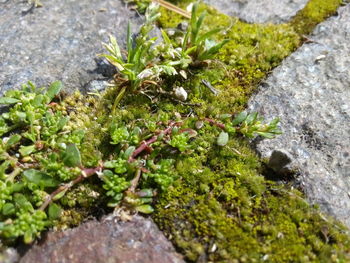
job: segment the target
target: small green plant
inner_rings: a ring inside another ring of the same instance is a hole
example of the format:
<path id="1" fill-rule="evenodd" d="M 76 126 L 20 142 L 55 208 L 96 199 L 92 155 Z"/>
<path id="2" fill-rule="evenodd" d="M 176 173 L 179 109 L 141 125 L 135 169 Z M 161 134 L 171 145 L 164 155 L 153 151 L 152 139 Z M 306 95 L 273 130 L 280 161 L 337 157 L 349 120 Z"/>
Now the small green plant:
<path id="1" fill-rule="evenodd" d="M 117 106 L 127 90 L 131 92 L 138 92 L 147 85 L 153 85 L 157 86 L 161 80 L 161 76 L 171 76 L 180 73 L 185 79 L 188 74 L 184 71 L 191 65 L 197 66 L 205 60 L 212 59 L 222 46 L 226 44 L 229 40 L 224 40 L 218 43 L 211 39 L 212 36 L 220 32 L 222 29 L 216 29 L 203 33 L 202 27 L 205 16 L 205 12 L 198 16 L 198 5 L 195 4 L 192 11 L 191 22 L 180 46 L 176 46 L 175 42 L 171 40 L 167 34 L 162 30 L 163 41 L 155 46 L 156 37 L 152 38 L 149 36 L 155 22 L 160 15 L 157 4 L 151 3 L 146 10 L 145 17 L 145 22 L 141 27 L 139 35 L 134 39 L 131 33 L 131 27 L 129 23 L 127 33 L 126 57 L 124 57 L 116 39 L 110 35 L 110 42 L 102 44 L 110 54 L 101 54 L 100 56 L 105 57 L 110 63 L 116 67 L 120 75 L 115 79 L 120 83 L 118 93 L 113 104 L 112 111 L 114 113 Z"/>
<path id="2" fill-rule="evenodd" d="M 104 57 L 117 68 L 122 77 L 123 82 L 122 82 L 119 93 L 116 97 L 112 111 L 114 112 L 116 106 L 120 101 L 128 88 L 132 92 L 136 92 L 145 84 L 157 84 L 153 80 L 159 79 L 160 74 L 174 75 L 177 74 L 176 70 L 170 65 L 159 63 L 157 53 L 153 47 L 157 38 L 156 37 L 150 38 L 149 35 L 153 27 L 155 20 L 159 17 L 160 13 L 158 11 L 159 6 L 155 4 L 151 4 L 147 9 L 145 15 L 145 22 L 141 27 L 139 35 L 134 40 L 131 31 L 131 27 L 129 22 L 127 33 L 127 55 L 124 59 L 120 48 L 116 40 L 113 36 L 110 36 L 110 43 L 108 44 L 104 43 L 104 46 L 109 53 L 100 55 Z"/>
<path id="3" fill-rule="evenodd" d="M 54 214 L 59 213 L 59 206 L 51 206 L 47 215 L 42 209 L 38 209 L 49 195 L 50 189 L 57 187 L 62 182 L 70 180 L 80 173 L 79 162 L 70 157 L 72 148 L 77 149 L 73 143 L 79 144 L 82 138 L 82 133 L 72 130 L 66 125 L 68 120 L 61 112 L 55 112 L 52 107 L 56 104 L 51 102 L 60 91 L 62 87 L 61 82 L 55 82 L 46 90 L 37 89 L 31 82 L 23 86 L 21 90 L 12 90 L 7 92 L 5 97 L 0 98 L 0 104 L 9 104 L 9 110 L 0 115 L 0 120 L 2 124 L 0 146 L 0 236 L 9 239 L 15 239 L 20 236 L 24 236 L 24 242 L 29 243 L 44 229 L 51 224 Z M 16 133 L 12 133 L 16 129 Z"/>
<path id="4" fill-rule="evenodd" d="M 114 207 L 120 204 L 142 212 L 153 210 L 149 204 L 152 200 L 152 196 L 149 192 L 149 189 L 160 189 L 164 190 L 168 188 L 177 176 L 173 166 L 173 160 L 166 158 L 160 158 L 159 153 L 168 147 L 174 147 L 183 152 L 191 148 L 188 138 L 190 134 L 195 134 L 192 129 L 181 131 L 177 128 L 183 124 L 172 121 L 161 124 L 148 120 L 147 124 L 140 122 L 138 127 L 136 122 L 130 125 L 113 123 L 110 128 L 111 140 L 111 144 L 118 149 L 119 154 L 115 156 L 109 161 L 105 162 L 103 166 L 105 169 L 101 178 L 105 182 L 104 187 L 108 191 L 107 195 L 111 196 L 110 206 Z M 142 188 L 137 191 L 138 185 L 142 185 Z M 165 126 L 163 130 L 160 130 L 161 126 Z M 148 195 L 144 196 L 147 191 Z"/>
<path id="5" fill-rule="evenodd" d="M 283 132 L 278 128 L 279 118 L 276 118 L 269 123 L 263 123 L 264 119 L 261 117 L 259 117 L 257 112 L 252 113 L 240 112 L 232 121 L 232 115 L 228 114 L 221 115 L 220 118 L 225 122 L 223 123 L 219 122 L 213 119 L 205 118 L 205 121 L 222 129 L 222 131 L 217 139 L 217 144 L 220 146 L 224 146 L 228 143 L 229 135 L 233 135 L 240 134 L 248 138 L 253 138 L 257 136 L 262 136 L 260 137 L 271 139 Z"/>
<path id="6" fill-rule="evenodd" d="M 174 43 L 164 31 L 162 31 L 164 42 L 164 48 L 162 50 L 162 54 L 166 54 L 166 59 L 172 61 L 169 63 L 173 66 L 178 66 L 182 69 L 185 69 L 190 66 L 200 66 L 205 64 L 204 61 L 213 59 L 214 57 L 225 44 L 230 41 L 226 39 L 220 42 L 217 42 L 211 38 L 223 30 L 220 27 L 203 33 L 203 23 L 206 16 L 205 12 L 199 14 L 198 9 L 198 5 L 197 3 L 193 5 L 189 26 L 183 36 L 179 46 Z"/>
<path id="7" fill-rule="evenodd" d="M 249 138 L 252 138 L 256 136 L 261 136 L 265 138 L 271 139 L 278 135 L 282 133 L 280 129 L 278 128 L 279 118 L 275 118 L 269 123 L 263 123 L 264 118 L 260 117 L 257 112 L 251 113 L 243 112 L 238 114 L 236 118 L 232 121 L 231 125 L 235 126 L 239 126 L 237 131 L 242 134 Z"/>
<path id="8" fill-rule="evenodd" d="M 97 167 L 86 167 L 81 157 L 80 150 L 84 141 L 85 132 L 74 127 L 67 116 L 63 114 L 64 108 L 57 103 L 52 101 L 62 89 L 62 83 L 55 82 L 47 89 L 38 89 L 30 82 L 19 90 L 12 90 L 7 92 L 5 97 L 0 98 L 0 104 L 8 105 L 8 111 L 0 115 L 1 128 L 0 153 L 0 236 L 9 241 L 22 237 L 25 243 L 30 243 L 45 229 L 54 223 L 66 206 L 70 207 L 70 201 L 63 198 L 67 192 L 87 178 L 97 174 L 101 180 L 101 185 L 110 199 L 108 203 L 109 207 L 125 207 L 129 210 L 149 213 L 153 211 L 151 204 L 157 189 L 164 190 L 173 182 L 176 177 L 173 161 L 167 157 L 160 157 L 160 152 L 167 148 L 178 148 L 180 153 L 190 149 L 187 134 L 195 134 L 189 130 L 179 131 L 180 122 L 169 121 L 161 116 L 154 120 L 135 122 L 124 124 L 114 120 L 109 126 L 110 136 L 110 145 L 114 150 L 107 160 L 100 160 Z"/>
<path id="9" fill-rule="evenodd" d="M 197 64 L 202 61 L 212 59 L 225 44 L 230 40 L 226 39 L 220 42 L 217 42 L 211 38 L 223 30 L 224 29 L 218 28 L 214 29 L 204 33 L 202 28 L 206 13 L 204 12 L 200 14 L 198 12 L 198 5 L 199 4 L 195 3 L 192 8 L 190 23 L 182 43 L 182 51 L 191 55 L 193 59 L 193 64 Z"/>
<path id="10" fill-rule="evenodd" d="M 161 55 L 163 61 L 170 66 L 175 67 L 178 71 L 185 70 L 188 68 L 193 61 L 191 56 L 190 55 L 190 54 L 195 48 L 186 49 L 184 46 L 180 47 L 176 47 L 173 42 L 169 37 L 164 30 L 161 30 L 163 39 L 164 42 L 162 43 L 157 47 L 158 51 Z"/>

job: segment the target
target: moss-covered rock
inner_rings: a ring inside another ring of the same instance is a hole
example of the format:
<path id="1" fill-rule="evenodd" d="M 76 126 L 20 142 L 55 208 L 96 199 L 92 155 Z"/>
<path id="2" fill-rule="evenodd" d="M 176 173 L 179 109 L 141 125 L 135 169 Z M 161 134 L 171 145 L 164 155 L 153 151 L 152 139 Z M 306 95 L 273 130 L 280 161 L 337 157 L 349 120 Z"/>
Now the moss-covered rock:
<path id="1" fill-rule="evenodd" d="M 192 143 L 192 151 L 187 155 L 176 157 L 176 168 L 179 178 L 170 188 L 159 194 L 153 218 L 189 261 L 242 262 L 345 262 L 349 260 L 350 240 L 344 227 L 319 212 L 317 208 L 311 207 L 305 202 L 301 193 L 289 186 L 279 185 L 264 178 L 261 161 L 250 148 L 246 140 L 238 137 L 229 141 L 228 145 L 222 147 L 216 146 L 216 139 L 220 131 L 206 123 L 198 132 L 196 139 Z M 183 86 L 189 93 L 190 105 L 175 104 L 165 98 L 159 99 L 151 103 L 145 96 L 132 94 L 126 96 L 115 116 L 119 121 L 128 122 L 138 119 L 155 119 L 161 116 L 168 118 L 176 113 L 184 116 L 194 114 L 200 117 L 208 117 L 226 113 L 234 114 L 244 109 L 247 101 L 259 82 L 288 55 L 302 43 L 302 34 L 310 32 L 311 28 L 335 11 L 339 4 L 338 0 L 326 1 L 312 0 L 290 23 L 280 25 L 258 24 L 248 24 L 221 14 L 212 8 L 202 5 L 200 9 L 208 11 L 206 29 L 221 27 L 225 30 L 217 39 L 230 39 L 229 43 L 218 53 L 217 59 L 204 68 L 193 68 L 187 82 L 176 78 L 168 79 L 163 85 L 164 90 L 171 90 L 174 85 Z M 72 97 L 65 103 L 77 106 L 75 114 L 70 113 L 74 124 L 88 128 L 88 142 L 82 151 L 85 158 L 93 163 L 99 160 L 92 153 L 108 156 L 110 149 L 104 148 L 106 125 L 109 121 L 109 112 L 115 91 L 111 89 L 104 94 L 102 100 L 88 99 L 82 103 L 76 98 Z M 162 15 L 158 24 L 164 28 L 175 27 L 183 18 L 162 8 Z M 83 191 L 75 190 L 66 198 L 67 202 L 80 202 Z M 207 81 L 221 92 L 215 97 L 200 81 Z M 67 210 L 61 222 L 64 226 L 72 217 L 76 211 Z M 188 118 L 184 126 L 194 128 L 194 119 Z M 179 1 L 175 3 L 185 6 L 189 1 Z M 88 112 L 92 106 L 95 110 Z"/>
<path id="2" fill-rule="evenodd" d="M 350 240 L 344 227 L 323 215 L 315 208 L 310 206 L 305 202 L 301 193 L 289 186 L 279 185 L 264 178 L 262 164 L 245 139 L 238 137 L 231 139 L 226 146 L 221 147 L 215 144 L 220 129 L 205 123 L 203 127 L 197 127 L 197 135 L 191 144 L 191 148 L 186 154 L 174 155 L 170 152 L 160 153 L 166 155 L 171 155 L 175 160 L 178 179 L 167 190 L 159 192 L 153 217 L 169 238 L 186 257 L 189 261 L 242 262 L 344 262 L 349 261 Z M 291 23 L 279 25 L 249 24 L 218 13 L 215 9 L 202 5 L 200 9 L 208 11 L 206 29 L 222 27 L 224 31 L 217 40 L 230 39 L 229 43 L 221 50 L 216 59 L 203 68 L 192 68 L 186 81 L 176 78 L 169 78 L 161 85 L 164 90 L 172 90 L 173 85 L 183 86 L 189 93 L 189 103 L 176 104 L 166 98 L 156 99 L 151 102 L 143 95 L 128 94 L 122 102 L 113 119 L 125 123 L 132 122 L 137 119 L 150 120 L 168 119 L 182 116 L 184 120 L 184 128 L 195 128 L 195 118 L 217 116 L 224 113 L 234 114 L 244 109 L 247 101 L 259 82 L 287 56 L 301 44 L 302 34 L 309 32 L 310 28 L 335 11 L 340 1 L 336 0 L 323 1 L 311 0 L 305 9 L 301 11 Z M 116 91 L 110 88 L 103 96 L 83 98 L 80 94 L 73 94 L 57 107 L 70 117 L 70 126 L 86 129 L 85 140 L 81 150 L 83 162 L 88 166 L 95 167 L 100 159 L 107 159 L 113 150 L 108 145 L 107 127 L 111 119 L 110 110 Z M 57 225 L 62 228 L 78 224 L 97 207 L 96 198 L 105 191 L 93 179 L 76 187 L 60 201 L 66 210 Z M 164 28 L 175 27 L 183 18 L 164 9 L 158 24 Z M 221 92 L 216 97 L 201 83 L 204 79 Z M 189 1 L 178 1 L 180 5 Z"/>
<path id="3" fill-rule="evenodd" d="M 289 186 L 279 185 L 263 178 L 261 161 L 250 148 L 247 140 L 237 137 L 223 147 L 216 146 L 216 139 L 220 131 L 206 123 L 198 132 L 196 139 L 192 143 L 192 150 L 190 154 L 176 157 L 176 168 L 179 178 L 170 188 L 159 194 L 153 218 L 189 261 L 242 262 L 345 262 L 349 260 L 350 240 L 344 227 L 323 215 L 315 208 L 310 206 L 305 202 L 301 193 Z M 164 98 L 151 103 L 145 96 L 130 94 L 126 96 L 116 114 L 116 118 L 126 123 L 138 119 L 153 119 L 157 116 L 173 116 L 175 112 L 184 115 L 194 114 L 201 117 L 215 116 L 225 113 L 233 114 L 244 109 L 247 101 L 259 82 L 288 55 L 302 43 L 302 34 L 309 32 L 313 26 L 335 11 L 339 0 L 324 2 L 313 0 L 290 23 L 280 25 L 258 24 L 248 24 L 221 14 L 212 8 L 202 5 L 200 9 L 208 11 L 206 29 L 221 27 L 225 30 L 217 39 L 230 39 L 229 43 L 218 53 L 217 59 L 204 68 L 193 68 L 188 80 L 168 79 L 163 85 L 164 90 L 171 90 L 174 85 L 183 86 L 189 93 L 190 105 L 176 104 Z M 109 148 L 104 149 L 105 133 L 105 126 L 109 121 L 109 109 L 113 100 L 113 89 L 106 92 L 102 100 L 86 99 L 92 101 L 82 103 L 71 98 L 68 104 L 79 106 L 72 122 L 88 128 L 88 137 L 90 141 L 82 151 L 84 158 L 90 159 L 94 151 L 108 157 Z M 162 15 L 158 24 L 164 28 L 175 27 L 183 18 L 162 8 Z M 221 93 L 215 97 L 200 81 L 207 80 Z M 185 127 L 194 127 L 193 118 L 185 121 Z M 79 191 L 71 194 L 73 200 L 81 198 Z M 68 210 L 64 217 L 69 221 L 72 213 Z M 184 6 L 189 1 L 177 1 Z M 96 162 L 98 158 L 92 158 L 91 163 Z M 89 113 L 91 107 L 98 109 Z"/>
<path id="4" fill-rule="evenodd" d="M 290 23 L 294 28 L 297 33 L 301 35 L 310 33 L 317 24 L 325 20 L 326 18 L 335 13 L 340 4 L 347 2 L 342 0 L 332 0 L 328 1 L 316 0 L 312 0 L 308 2 L 308 3 L 303 10 L 302 10 L 292 19 Z"/>
<path id="5" fill-rule="evenodd" d="M 304 200 L 301 193 L 294 189 L 271 182 L 262 177 L 259 160 L 249 148 L 246 141 L 239 139 L 232 140 L 228 146 L 221 148 L 214 146 L 215 132 L 206 127 L 196 140 L 197 153 L 179 160 L 177 167 L 181 178 L 165 193 L 161 193 L 154 218 L 157 222 L 190 261 L 241 262 L 345 262 L 349 260 L 349 238 L 345 228 L 320 213 L 317 208 L 310 207 Z M 315 25 L 336 11 L 341 1 L 311 1 L 289 24 L 275 25 L 251 25 L 218 13 L 214 9 L 202 6 L 209 13 L 207 27 L 226 27 L 225 33 L 219 37 L 232 40 L 221 51 L 218 57 L 220 61 L 197 73 L 187 84 L 187 88 L 191 88 L 196 102 L 202 102 L 205 106 L 196 112 L 205 115 L 214 115 L 222 113 L 234 113 L 243 109 L 248 98 L 258 84 L 269 72 L 302 43 L 302 34 L 310 32 Z M 163 27 L 175 27 L 182 18 L 164 9 L 159 23 Z M 222 92 L 218 97 L 200 95 L 204 93 L 200 83 L 201 79 L 206 79 Z"/>
<path id="6" fill-rule="evenodd" d="M 177 169 L 182 177 L 167 192 L 162 194 L 154 217 L 157 222 L 190 261 L 202 261 L 259 262 L 266 260 L 270 262 L 327 262 L 332 257 L 336 262 L 349 260 L 349 238 L 346 233 L 346 229 L 323 215 L 315 208 L 310 207 L 302 197 L 301 193 L 296 190 L 267 181 L 261 174 L 261 169 L 258 159 L 245 143 L 241 139 L 230 140 L 230 145 L 220 148 L 209 143 L 204 145 L 209 152 L 184 158 L 178 162 Z M 203 141 L 198 143 L 210 142 L 210 138 L 203 137 Z"/>

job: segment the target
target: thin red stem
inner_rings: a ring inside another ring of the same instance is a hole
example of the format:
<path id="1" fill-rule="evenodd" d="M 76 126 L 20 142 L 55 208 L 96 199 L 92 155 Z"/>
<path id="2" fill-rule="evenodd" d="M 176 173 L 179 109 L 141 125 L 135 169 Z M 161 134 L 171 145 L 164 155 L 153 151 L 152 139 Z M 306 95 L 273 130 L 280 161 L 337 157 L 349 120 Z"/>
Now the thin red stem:
<path id="1" fill-rule="evenodd" d="M 225 125 L 221 123 L 220 123 L 215 120 L 208 118 L 204 118 L 204 120 L 215 126 L 216 126 L 224 130 L 225 129 Z"/>
<path id="2" fill-rule="evenodd" d="M 142 141 L 139 147 L 136 149 L 135 150 L 131 156 L 130 155 L 129 162 L 130 162 L 134 161 L 136 157 L 148 148 L 149 148 L 150 145 L 157 141 L 159 136 L 169 134 L 174 126 L 178 126 L 182 123 L 176 122 L 171 122 L 168 127 L 164 130 L 153 136 L 149 139 L 146 141 Z"/>
<path id="3" fill-rule="evenodd" d="M 46 198 L 45 202 L 43 203 L 39 209 L 40 210 L 44 211 L 47 207 L 54 199 L 56 196 L 64 191 L 66 191 L 87 178 L 93 175 L 102 169 L 102 166 L 98 166 L 100 167 L 92 168 L 86 168 L 82 169 L 81 175 L 76 178 L 70 182 L 60 186 Z"/>

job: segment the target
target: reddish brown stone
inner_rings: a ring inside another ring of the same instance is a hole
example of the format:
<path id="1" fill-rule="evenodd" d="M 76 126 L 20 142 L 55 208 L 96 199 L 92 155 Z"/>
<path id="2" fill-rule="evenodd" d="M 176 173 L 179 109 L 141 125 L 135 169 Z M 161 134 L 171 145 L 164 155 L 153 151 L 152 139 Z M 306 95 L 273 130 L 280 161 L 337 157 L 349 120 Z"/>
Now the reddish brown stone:
<path id="1" fill-rule="evenodd" d="M 128 222 L 121 222 L 114 219 L 105 219 L 100 222 L 95 220 L 87 222 L 74 229 L 68 230 L 61 232 L 50 232 L 45 239 L 38 244 L 34 245 L 23 257 L 20 262 L 23 263 L 31 263 L 35 262 L 46 263 L 118 263 L 127 262 L 148 263 L 157 262 L 161 263 L 170 262 L 178 263 L 183 262 L 182 256 L 176 253 L 172 245 L 157 227 L 152 220 L 139 216 L 134 216 L 132 220 Z"/>

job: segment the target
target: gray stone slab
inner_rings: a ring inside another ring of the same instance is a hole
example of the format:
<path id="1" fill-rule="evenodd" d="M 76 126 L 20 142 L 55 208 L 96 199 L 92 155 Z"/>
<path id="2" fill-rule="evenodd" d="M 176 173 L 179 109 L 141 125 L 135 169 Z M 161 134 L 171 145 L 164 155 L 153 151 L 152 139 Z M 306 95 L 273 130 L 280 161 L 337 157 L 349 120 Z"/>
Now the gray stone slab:
<path id="1" fill-rule="evenodd" d="M 274 168 L 281 171 L 286 169 L 299 171 L 301 184 L 311 202 L 320 204 L 321 208 L 350 226 L 350 5 L 339 8 L 339 14 L 318 25 L 310 37 L 315 42 L 305 44 L 283 62 L 260 87 L 258 92 L 249 102 L 249 111 L 258 111 L 269 119 L 277 116 L 281 118 L 281 126 L 284 133 L 275 139 L 262 141 L 257 144 L 257 150 L 264 157 L 277 156 L 285 155 L 284 159 L 290 159 L 291 163 L 283 167 Z M 272 159 L 270 163 L 276 163 Z"/>
<path id="2" fill-rule="evenodd" d="M 31 263 L 35 262 L 46 263 L 126 263 L 134 262 L 141 263 L 184 263 L 182 256 L 176 253 L 172 245 L 165 237 L 152 220 L 139 216 L 134 216 L 131 221 L 123 222 L 116 220 L 116 218 L 106 218 L 100 222 L 94 220 L 85 223 L 76 228 L 60 232 L 50 232 L 47 237 L 38 244 L 33 246 L 23 257 L 19 263 Z"/>
<path id="3" fill-rule="evenodd" d="M 305 6 L 308 0 L 204 0 L 204 2 L 213 6 L 222 12 L 230 16 L 234 16 L 239 18 L 244 21 L 251 23 L 280 23 L 285 22 L 289 20 L 300 10 Z"/>
<path id="4" fill-rule="evenodd" d="M 91 80 L 113 74 L 113 70 L 107 65 L 100 62 L 96 63 L 96 54 L 103 52 L 101 41 L 107 41 L 109 33 L 115 35 L 120 43 L 125 43 L 126 29 L 128 21 L 131 20 L 135 30 L 139 27 L 141 20 L 135 12 L 129 10 L 121 0 L 42 0 L 44 7 L 34 9 L 26 15 L 23 11 L 28 10 L 29 6 L 26 1 L 18 0 L 8 0 L 0 3 L 0 95 L 6 90 L 16 87 L 30 80 L 40 85 L 45 85 L 56 80 L 61 80 L 69 90 L 81 88 Z"/>

